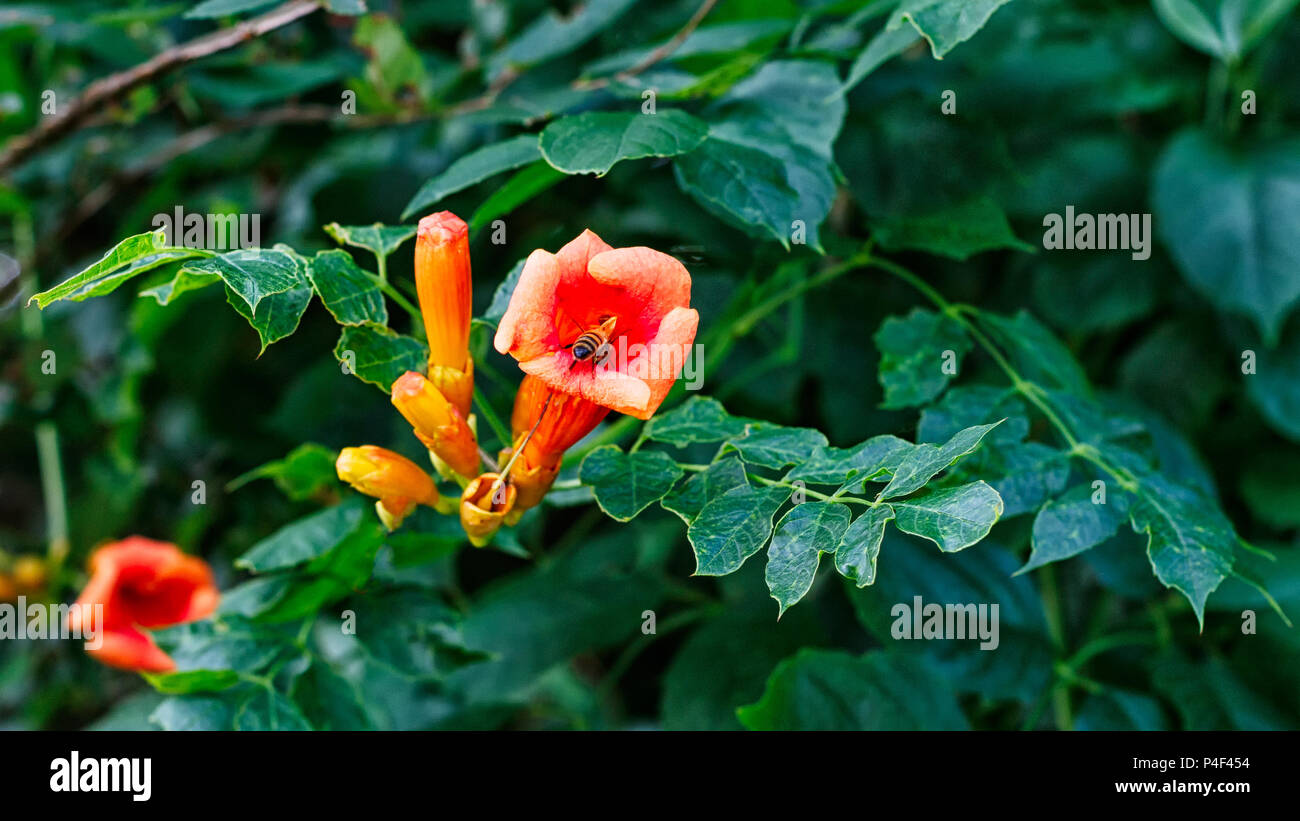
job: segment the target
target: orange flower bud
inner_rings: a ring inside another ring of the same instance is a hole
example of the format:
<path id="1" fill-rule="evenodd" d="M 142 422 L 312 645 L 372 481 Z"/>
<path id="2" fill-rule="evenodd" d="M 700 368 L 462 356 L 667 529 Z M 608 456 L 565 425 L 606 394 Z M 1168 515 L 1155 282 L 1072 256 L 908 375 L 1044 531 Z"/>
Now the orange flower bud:
<path id="1" fill-rule="evenodd" d="M 91 578 L 68 615 L 68 628 L 86 635 L 97 629 L 102 635 L 100 646 L 87 651 L 103 663 L 121 668 L 153 672 L 165 672 L 176 668 L 174 663 L 141 628 L 157 628 L 204 618 L 216 609 L 220 597 L 210 569 L 204 560 L 183 553 L 175 545 L 135 536 L 100 547 L 92 556 L 90 562 Z M 95 606 L 102 606 L 102 625 L 83 624 L 85 618 L 95 619 Z"/>
<path id="2" fill-rule="evenodd" d="M 435 508 L 439 506 L 439 494 L 431 477 L 417 465 L 399 454 L 376 446 L 343 448 L 336 461 L 336 470 L 340 479 L 359 491 L 380 500 L 377 510 L 386 527 L 393 530 L 413 509 L 416 504 L 424 504 Z"/>
<path id="3" fill-rule="evenodd" d="M 0 573 L 0 602 L 10 601 L 16 598 L 17 594 L 17 588 L 12 579 L 8 574 Z"/>
<path id="4" fill-rule="evenodd" d="M 468 347 L 472 307 L 471 272 L 467 224 L 451 212 L 444 211 L 424 217 L 419 222 L 415 255 L 415 276 L 418 300 L 424 321 L 429 348 L 429 378 L 466 419 L 470 415 L 472 392 L 472 368 Z"/>
<path id="5" fill-rule="evenodd" d="M 472 480 L 465 488 L 461 496 L 460 515 L 462 525 L 472 544 L 477 547 L 485 546 L 490 541 L 514 506 L 518 494 L 512 483 L 500 481 L 499 474 L 485 473 Z"/>
<path id="6" fill-rule="evenodd" d="M 460 413 L 427 378 L 415 371 L 409 371 L 393 383 L 391 398 L 393 404 L 412 426 L 417 437 L 436 456 L 454 471 L 467 479 L 477 474 L 480 461 L 476 437 Z"/>

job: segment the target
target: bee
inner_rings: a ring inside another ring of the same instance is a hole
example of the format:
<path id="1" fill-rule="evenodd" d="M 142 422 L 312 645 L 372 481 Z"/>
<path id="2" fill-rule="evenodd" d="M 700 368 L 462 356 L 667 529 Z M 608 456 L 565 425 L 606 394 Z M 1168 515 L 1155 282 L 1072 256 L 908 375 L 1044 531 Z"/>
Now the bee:
<path id="1" fill-rule="evenodd" d="M 616 322 L 616 317 L 603 317 L 600 325 L 584 332 L 572 343 L 564 348 L 572 348 L 574 360 L 570 367 L 570 371 L 580 362 L 591 359 L 594 368 L 603 362 L 612 352 L 612 347 L 609 343 L 609 337 L 613 333 Z"/>

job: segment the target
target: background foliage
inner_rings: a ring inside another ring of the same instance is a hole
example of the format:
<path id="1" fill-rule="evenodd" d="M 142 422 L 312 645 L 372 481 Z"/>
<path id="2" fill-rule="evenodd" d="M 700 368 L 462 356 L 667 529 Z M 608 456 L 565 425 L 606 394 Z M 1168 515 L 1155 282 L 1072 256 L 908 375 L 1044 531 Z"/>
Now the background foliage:
<path id="1" fill-rule="evenodd" d="M 330 2 L 299 20 L 146 81 L 11 163 L 0 189 L 0 242 L 23 266 L 0 308 L 0 571 L 40 556 L 48 578 L 28 595 L 71 600 L 94 544 L 134 532 L 173 540 L 211 560 L 226 594 L 219 617 L 158 635 L 184 672 L 148 679 L 100 668 L 69 642 L 0 642 L 0 722 L 14 727 L 319 728 L 1295 728 L 1300 722 L 1300 644 L 1278 609 L 1300 614 L 1300 174 L 1300 77 L 1286 61 L 1300 43 L 1294 0 L 794 2 L 598 0 L 556 10 L 541 2 Z M 676 393 L 648 425 L 615 417 L 569 455 L 557 492 L 488 550 L 469 549 L 455 523 L 425 510 L 393 535 L 331 473 L 337 448 L 367 441 L 421 456 L 381 389 L 423 352 L 409 312 L 413 218 L 445 207 L 470 221 L 479 320 L 473 337 L 485 438 L 508 411 L 518 371 L 488 344 L 522 257 L 592 228 L 615 246 L 645 244 L 676 254 L 692 271 L 706 364 L 703 397 Z M 0 11 L 0 137 L 40 128 L 43 93 L 52 89 L 60 110 L 90 83 L 199 36 L 278 10 L 255 0 L 24 5 Z M 920 595 L 925 602 L 999 602 L 1001 646 L 892 640 L 890 607 Z M 1044 251 L 1041 220 L 1070 206 L 1083 213 L 1152 213 L 1156 238 L 1148 261 L 1121 251 Z M 262 250 L 216 254 L 169 248 L 150 228 L 179 205 L 188 213 L 261 214 Z M 356 351 L 359 379 L 342 373 L 333 352 Z M 796 479 L 811 491 L 802 505 L 787 501 Z M 955 378 L 936 366 L 949 351 L 959 365 Z M 1257 613 L 1257 633 L 1243 634 L 1242 611 Z M 1091 503 L 1096 480 L 1109 489 L 1107 506 Z M 945 90 L 955 90 L 956 114 L 940 113 Z M 338 630 L 344 611 L 355 614 L 356 635 Z M 507 241 L 488 241 L 499 218 Z"/>

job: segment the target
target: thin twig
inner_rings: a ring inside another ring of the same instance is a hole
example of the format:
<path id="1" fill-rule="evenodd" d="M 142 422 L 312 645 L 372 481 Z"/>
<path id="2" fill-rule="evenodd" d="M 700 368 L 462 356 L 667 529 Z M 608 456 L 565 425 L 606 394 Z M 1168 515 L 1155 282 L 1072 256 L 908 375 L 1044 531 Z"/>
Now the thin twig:
<path id="1" fill-rule="evenodd" d="M 34 129 L 12 139 L 0 155 L 0 173 L 9 170 L 40 150 L 71 132 L 103 106 L 121 97 L 142 84 L 149 82 L 183 65 L 232 48 L 296 21 L 319 8 L 318 0 L 291 0 L 276 9 L 233 26 L 216 31 L 170 48 L 131 68 L 96 81 L 70 102 L 62 112 L 45 119 Z"/>
<path id="2" fill-rule="evenodd" d="M 673 54 L 694 31 L 717 3 L 717 0 L 704 0 L 690 19 L 667 41 L 652 51 L 643 59 L 629 68 L 610 77 L 606 77 L 575 83 L 574 87 L 586 90 L 606 87 L 615 79 L 621 82 L 626 82 Z"/>

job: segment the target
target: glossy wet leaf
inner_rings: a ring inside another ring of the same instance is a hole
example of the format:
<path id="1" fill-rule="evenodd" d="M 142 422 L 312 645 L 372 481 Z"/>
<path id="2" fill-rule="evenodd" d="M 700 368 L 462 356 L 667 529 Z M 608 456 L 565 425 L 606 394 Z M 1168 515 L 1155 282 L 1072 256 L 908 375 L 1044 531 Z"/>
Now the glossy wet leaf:
<path id="1" fill-rule="evenodd" d="M 894 524 L 902 531 L 934 541 L 944 553 L 959 551 L 983 539 L 1003 513 L 1003 500 L 993 488 L 982 480 L 968 484 L 931 491 L 891 503 L 895 515 Z"/>

